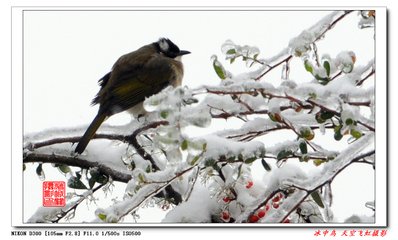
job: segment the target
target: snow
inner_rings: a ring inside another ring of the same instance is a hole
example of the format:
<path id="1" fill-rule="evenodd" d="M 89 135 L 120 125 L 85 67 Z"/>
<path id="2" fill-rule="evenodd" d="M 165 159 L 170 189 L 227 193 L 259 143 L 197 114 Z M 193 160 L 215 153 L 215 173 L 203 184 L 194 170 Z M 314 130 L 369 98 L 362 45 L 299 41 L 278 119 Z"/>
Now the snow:
<path id="1" fill-rule="evenodd" d="M 283 150 L 297 153 L 301 141 L 292 130 L 287 130 L 294 134 L 290 141 L 288 136 L 283 141 L 268 135 L 261 139 L 256 137 L 281 126 L 285 123 L 272 121 L 266 114 L 251 115 L 252 111 L 266 111 L 278 114 L 296 130 L 312 127 L 319 127 L 322 134 L 332 136 L 326 127 L 331 125 L 332 120 L 320 125 L 315 118 L 315 114 L 320 111 L 320 107 L 298 111 L 281 107 L 298 107 L 288 97 L 295 98 L 307 106 L 311 101 L 322 106 L 341 113 L 341 119 L 346 126 L 346 119 L 353 119 L 374 126 L 374 86 L 358 87 L 357 83 L 374 67 L 374 59 L 363 66 L 356 66 L 355 53 L 351 51 L 342 51 L 334 59 L 328 54 L 322 54 L 320 67 L 311 62 L 313 72 L 307 73 L 309 77 L 303 84 L 287 78 L 274 84 L 256 78 L 273 64 L 285 59 L 291 54 L 301 57 L 303 61 L 312 60 L 308 53 L 313 48 L 312 43 L 319 38 L 342 12 L 338 11 L 330 14 L 313 26 L 303 31 L 296 37 L 290 40 L 289 45 L 274 56 L 258 60 L 265 64 L 255 63 L 256 70 L 233 75 L 226 71 L 227 78 L 212 86 L 205 85 L 193 90 L 183 87 L 174 88 L 169 87 L 145 100 L 144 107 L 148 112 L 145 121 L 168 121 L 169 125 L 146 131 L 150 139 L 142 138 L 140 142 L 154 159 L 161 171 L 153 172 L 147 171 L 150 163 L 137 154 L 133 148 L 126 149 L 126 144 L 115 141 L 92 140 L 86 150 L 80 157 L 91 161 L 100 163 L 133 176 L 126 186 L 124 198 L 105 208 L 98 208 L 96 212 L 98 222 L 121 222 L 125 216 L 151 201 L 150 199 L 169 184 L 178 192 L 183 195 L 183 202 L 171 210 L 164 218 L 163 222 L 196 223 L 209 222 L 223 210 L 228 209 L 232 217 L 238 222 L 244 222 L 248 217 L 270 194 L 290 186 L 296 187 L 295 191 L 284 200 L 279 209 L 272 209 L 260 222 L 279 222 L 299 204 L 303 215 L 313 215 L 311 222 L 320 222 L 322 213 L 329 219 L 334 218 L 329 207 L 321 213 L 315 202 L 302 202 L 308 195 L 304 189 L 312 190 L 332 179 L 334 174 L 349 165 L 352 159 L 367 150 L 374 148 L 374 134 L 364 130 L 364 135 L 340 152 L 328 150 L 327 144 L 319 145 L 314 141 L 309 143 L 315 150 L 308 153 L 310 157 L 334 158 L 311 171 L 304 171 L 301 165 L 287 163 L 262 174 L 262 178 L 253 180 L 251 164 L 244 161 L 252 158 L 257 160 L 265 155 L 275 157 Z M 25 146 L 50 139 L 54 136 L 71 137 L 80 136 L 87 127 L 83 126 L 76 129 L 49 129 L 38 134 L 34 133 L 25 135 Z M 227 60 L 242 56 L 253 56 L 260 53 L 259 48 L 246 45 L 240 46 L 227 39 L 221 48 Z M 212 116 L 224 113 L 244 119 L 235 126 L 230 126 L 230 121 L 223 122 L 223 130 L 218 130 L 208 134 L 201 132 L 190 132 L 190 127 L 210 128 L 214 124 Z M 35 149 L 36 153 L 50 153 L 73 157 L 73 148 L 69 142 Z M 135 122 L 125 126 L 114 127 L 105 124 L 99 129 L 98 133 L 115 133 L 124 135 L 132 132 L 143 124 Z M 39 209 L 29 221 L 36 222 L 50 219 L 63 209 Z M 360 107 L 351 105 L 350 101 L 371 101 L 370 118 L 364 117 Z M 236 195 L 229 205 L 221 202 L 222 197 L 234 190 Z M 327 85 L 320 84 L 315 75 L 331 78 Z M 366 217 L 352 216 L 347 222 L 368 221 Z M 330 76 L 326 72 L 323 64 L 327 60 L 330 64 Z M 213 57 L 213 64 L 221 68 L 222 63 Z M 215 166 L 204 166 L 207 160 L 215 161 Z M 255 183 L 250 190 L 245 186 L 249 180 Z M 330 205 L 332 201 L 331 197 L 325 195 L 326 204 Z M 188 141 L 187 149 L 182 149 L 182 141 Z M 340 76 L 333 77 L 338 71 L 344 71 Z M 132 163 L 136 166 L 133 171 L 128 165 Z M 186 103 L 194 98 L 200 102 Z M 234 162 L 226 162 L 230 157 Z M 249 66 L 253 62 L 246 61 Z M 277 135 L 278 131 L 270 131 Z M 196 156 L 198 161 L 192 162 Z M 28 148 L 27 154 L 33 149 Z"/>
<path id="2" fill-rule="evenodd" d="M 58 219 L 59 215 L 67 211 L 72 207 L 82 198 L 87 198 L 93 192 L 90 190 L 86 191 L 80 195 L 78 199 L 72 201 L 68 201 L 64 207 L 39 207 L 36 211 L 27 221 L 29 223 L 48 223 Z"/>
<path id="3" fill-rule="evenodd" d="M 207 149 L 205 153 L 206 158 L 212 158 L 216 159 L 221 156 L 229 157 L 241 155 L 245 158 L 249 158 L 255 156 L 259 156 L 260 154 L 265 152 L 264 144 L 258 141 L 244 142 L 239 142 L 223 138 L 218 136 L 212 135 L 208 135 L 200 138 L 205 140 L 207 144 Z"/>
<path id="4" fill-rule="evenodd" d="M 216 213 L 218 209 L 218 205 L 216 199 L 212 198 L 207 188 L 206 188 L 200 184 L 196 184 L 194 188 L 188 201 L 184 202 L 177 206 L 168 213 L 162 221 L 162 223 L 206 223 L 211 222 L 211 216 Z"/>

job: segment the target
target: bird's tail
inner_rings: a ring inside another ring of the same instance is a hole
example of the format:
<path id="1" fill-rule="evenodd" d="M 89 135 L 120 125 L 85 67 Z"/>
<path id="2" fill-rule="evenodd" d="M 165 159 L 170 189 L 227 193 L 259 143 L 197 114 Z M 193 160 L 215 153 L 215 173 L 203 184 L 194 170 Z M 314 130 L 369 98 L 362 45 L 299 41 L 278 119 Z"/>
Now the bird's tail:
<path id="1" fill-rule="evenodd" d="M 89 126 L 85 133 L 84 134 L 79 141 L 78 145 L 76 146 L 75 151 L 76 153 L 81 154 L 85 149 L 97 130 L 105 119 L 106 118 L 106 114 L 102 113 L 103 114 L 98 113 L 97 115 Z"/>

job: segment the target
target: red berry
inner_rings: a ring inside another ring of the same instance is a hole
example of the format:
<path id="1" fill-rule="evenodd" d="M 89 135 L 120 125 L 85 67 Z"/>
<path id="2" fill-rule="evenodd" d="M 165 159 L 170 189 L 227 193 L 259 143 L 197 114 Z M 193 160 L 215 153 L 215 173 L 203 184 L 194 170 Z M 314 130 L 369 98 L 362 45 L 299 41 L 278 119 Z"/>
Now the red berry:
<path id="1" fill-rule="evenodd" d="M 230 220 L 230 216 L 228 211 L 224 211 L 222 212 L 221 213 L 221 219 L 225 221 L 226 222 L 228 222 Z"/>
<path id="2" fill-rule="evenodd" d="M 265 205 L 264 209 L 266 210 L 264 211 L 269 211 L 270 207 L 270 205 L 266 204 L 268 205 Z"/>
<path id="3" fill-rule="evenodd" d="M 249 218 L 249 222 L 252 223 L 254 223 L 258 221 L 259 219 L 259 217 L 255 215 L 251 215 Z"/>
<path id="4" fill-rule="evenodd" d="M 284 220 L 283 223 L 290 223 L 290 220 L 288 218 Z"/>
<path id="5" fill-rule="evenodd" d="M 258 215 L 259 218 L 263 218 L 265 216 L 266 212 L 265 210 L 260 210 L 257 215 Z"/>
<path id="6" fill-rule="evenodd" d="M 279 202 L 280 200 L 280 198 L 278 194 L 277 196 L 275 196 L 272 200 L 272 202 L 276 203 L 274 202 Z"/>
<path id="7" fill-rule="evenodd" d="M 223 200 L 225 203 L 228 203 L 232 200 L 228 197 L 224 197 Z"/>
<path id="8" fill-rule="evenodd" d="M 272 205 L 274 209 L 275 207 L 275 209 L 279 208 L 279 204 L 274 202 Z"/>
<path id="9" fill-rule="evenodd" d="M 252 187 L 253 185 L 253 181 L 248 181 L 246 185 L 247 190 L 248 189 Z"/>

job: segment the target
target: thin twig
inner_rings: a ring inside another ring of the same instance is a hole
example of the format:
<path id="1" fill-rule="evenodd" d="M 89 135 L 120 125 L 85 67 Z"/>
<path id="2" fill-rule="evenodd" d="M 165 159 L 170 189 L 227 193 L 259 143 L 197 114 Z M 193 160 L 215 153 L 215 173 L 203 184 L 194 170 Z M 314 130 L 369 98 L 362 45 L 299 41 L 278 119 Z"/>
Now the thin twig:
<path id="1" fill-rule="evenodd" d="M 362 79 L 359 81 L 358 81 L 356 85 L 359 86 L 361 86 L 367 79 L 373 75 L 374 75 L 375 71 L 373 68 L 372 71 Z"/>
<path id="2" fill-rule="evenodd" d="M 273 70 L 273 69 L 286 62 L 289 62 L 290 60 L 293 56 L 291 55 L 287 56 L 286 58 L 279 62 L 271 66 L 269 66 L 269 68 L 263 73 L 254 79 L 254 80 L 258 81 L 259 80 L 265 75 L 269 72 Z"/>
<path id="3" fill-rule="evenodd" d="M 63 218 L 70 212 L 72 211 L 76 211 L 77 207 L 85 200 L 87 196 L 81 196 L 75 203 L 74 205 L 70 207 L 67 211 L 63 211 L 57 216 L 59 217 L 51 222 L 56 223 L 57 223 Z M 95 193 L 98 190 L 104 186 L 106 184 L 103 184 L 99 185 L 93 189 L 87 191 L 91 191 L 91 194 Z"/>

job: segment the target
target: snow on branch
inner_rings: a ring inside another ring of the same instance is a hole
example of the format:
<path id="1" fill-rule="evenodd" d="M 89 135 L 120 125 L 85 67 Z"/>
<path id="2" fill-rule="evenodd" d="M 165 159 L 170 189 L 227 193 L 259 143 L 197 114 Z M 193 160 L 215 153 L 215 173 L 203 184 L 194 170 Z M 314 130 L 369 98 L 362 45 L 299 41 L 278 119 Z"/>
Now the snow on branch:
<path id="1" fill-rule="evenodd" d="M 254 71 L 233 75 L 221 62 L 217 56 L 212 58 L 213 67 L 220 80 L 219 84 L 204 86 L 193 89 L 186 87 L 169 87 L 145 100 L 143 106 L 148 111 L 144 122 L 135 121 L 123 127 L 101 127 L 83 154 L 78 156 L 73 153 L 73 144 L 79 140 L 84 128 L 54 129 L 27 135 L 24 140 L 24 163 L 53 164 L 64 172 L 67 177 L 77 177 L 87 188 L 96 190 L 109 180 L 127 183 L 121 198 L 109 206 L 97 209 L 95 213 L 97 222 L 120 222 L 146 204 L 152 203 L 160 208 L 174 205 L 163 221 L 232 223 L 279 222 L 326 222 L 331 220 L 332 191 L 331 184 L 335 177 L 353 163 L 364 163 L 374 165 L 375 108 L 374 85 L 375 65 L 373 58 L 364 65 L 357 64 L 356 54 L 351 51 L 343 51 L 332 57 L 316 43 L 327 37 L 327 33 L 353 11 L 337 11 L 331 13 L 289 41 L 289 45 L 273 57 L 259 58 L 260 49 L 254 46 L 240 45 L 228 40 L 222 45 L 222 51 L 229 64 L 235 64 L 236 59 L 242 60 L 248 68 L 258 66 Z M 264 76 L 281 68 L 281 78 L 271 84 Z M 292 68 L 300 68 L 305 71 L 301 79 L 295 79 L 290 76 Z M 50 214 L 52 221 L 57 222 L 66 216 L 57 210 Z M 75 211 L 80 202 L 61 210 L 65 213 Z M 186 209 L 201 211 L 196 215 L 188 213 Z M 299 58 L 301 64 L 295 64 L 294 58 Z M 307 171 L 309 161 L 314 169 Z M 85 170 L 70 170 L 69 166 Z M 257 179 L 260 173 L 265 179 Z"/>

